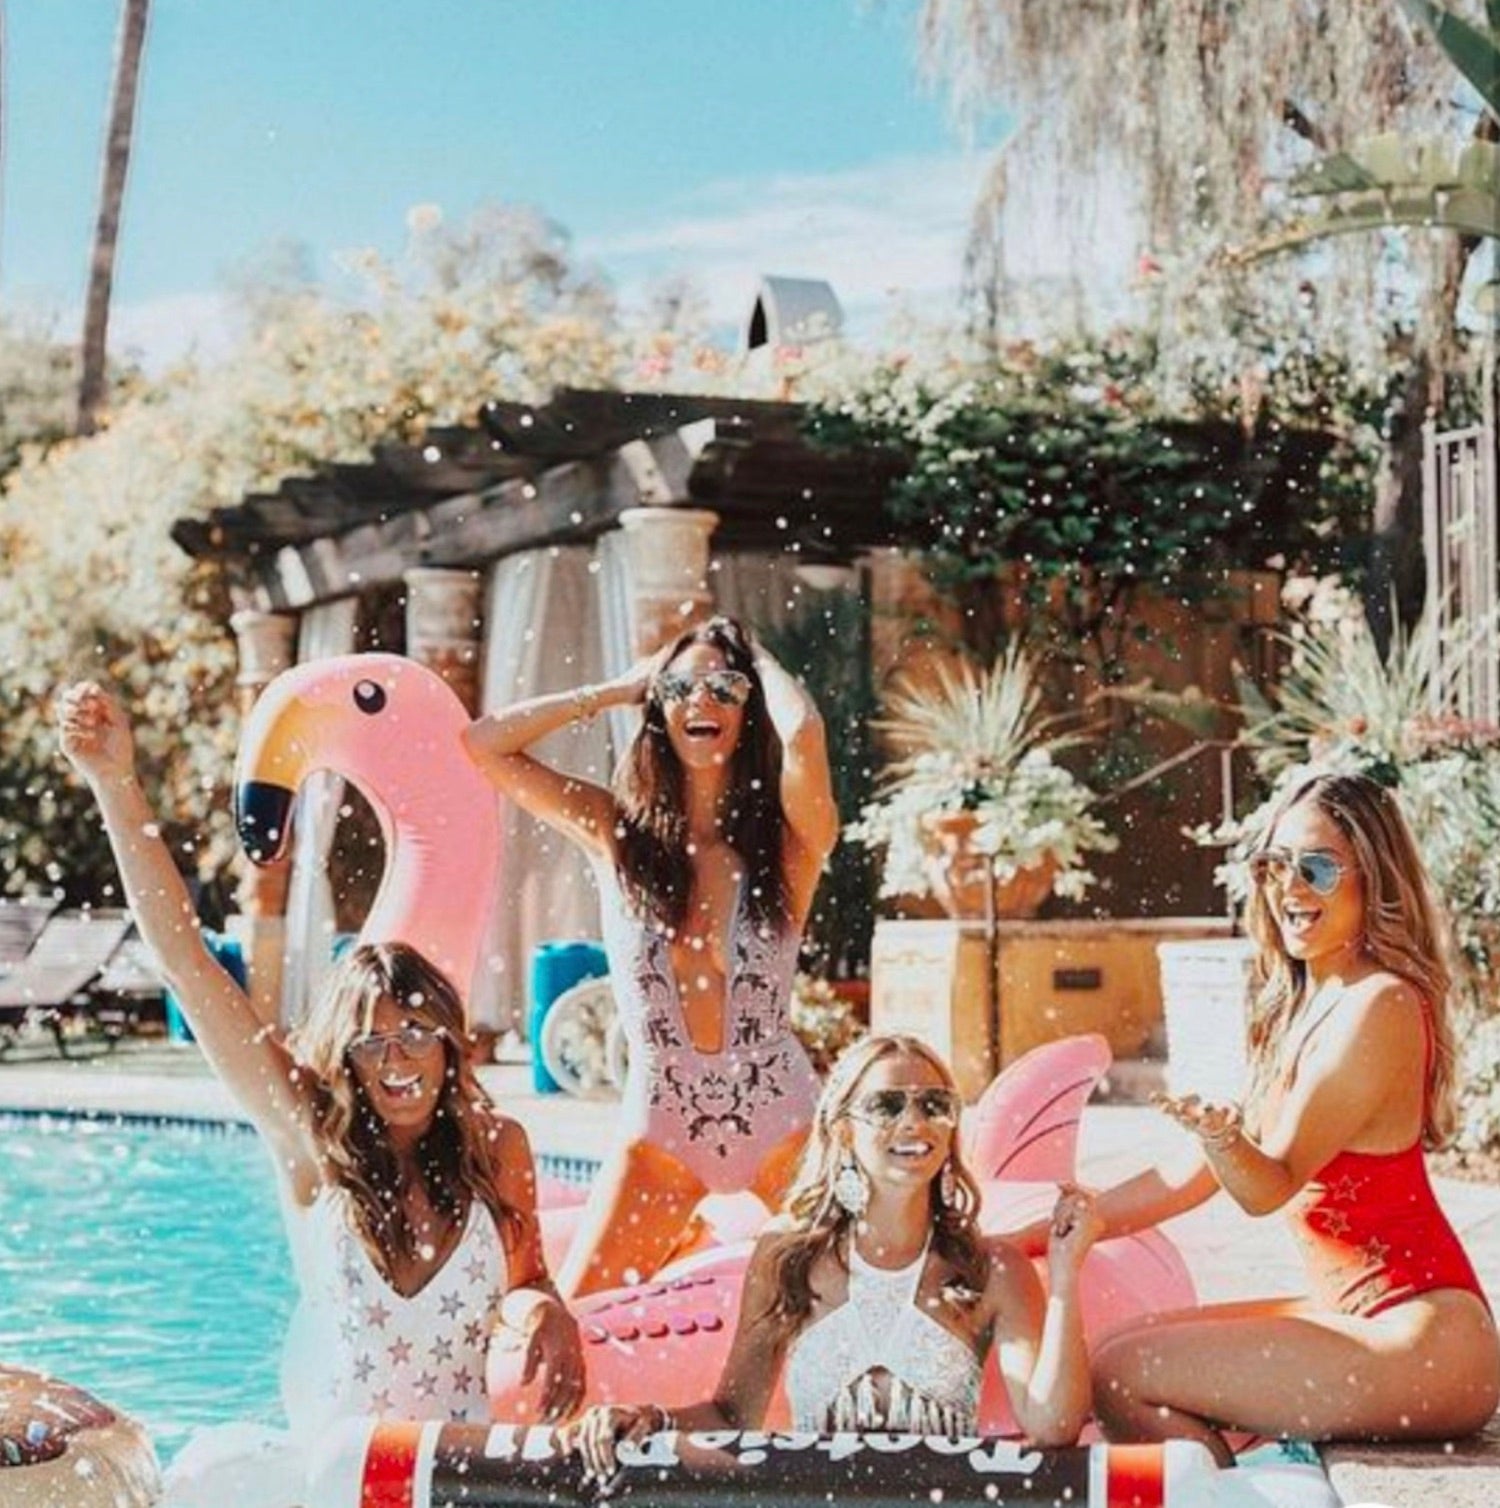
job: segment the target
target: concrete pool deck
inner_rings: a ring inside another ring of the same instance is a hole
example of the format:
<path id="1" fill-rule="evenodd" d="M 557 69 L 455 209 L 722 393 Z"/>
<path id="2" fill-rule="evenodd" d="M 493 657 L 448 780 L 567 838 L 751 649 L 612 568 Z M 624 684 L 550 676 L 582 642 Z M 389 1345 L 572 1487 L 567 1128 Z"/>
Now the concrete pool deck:
<path id="1" fill-rule="evenodd" d="M 239 1120 L 233 1104 L 192 1045 L 129 1042 L 113 1053 L 74 1062 L 46 1056 L 0 1060 L 0 1113 L 57 1111 L 214 1120 Z M 1500 1503 L 1500 1433 L 1493 1424 L 1485 1435 L 1450 1448 L 1340 1447 L 1324 1453 L 1331 1475 L 1346 1503 L 1403 1508 L 1488 1508 Z M 1222 1198 L 1168 1224 L 1206 1302 L 1301 1291 L 1301 1265 L 1291 1238 L 1281 1219 L 1251 1219 Z M 599 1157 L 609 1148 L 617 1106 L 614 1100 L 587 1101 L 534 1093 L 525 1064 L 507 1063 L 484 1069 L 481 1077 L 500 1103 L 525 1125 L 537 1151 L 559 1156 Z M 1084 1182 L 1102 1187 L 1171 1152 L 1181 1134 L 1160 1114 L 1142 1104 L 1111 1101 L 1090 1105 L 1082 1124 L 1079 1165 Z M 1500 1186 L 1435 1178 L 1439 1200 L 1461 1235 L 1489 1293 L 1500 1296 Z M 1152 1082 L 1151 1069 L 1123 1066 L 1116 1085 L 1127 1089 Z"/>

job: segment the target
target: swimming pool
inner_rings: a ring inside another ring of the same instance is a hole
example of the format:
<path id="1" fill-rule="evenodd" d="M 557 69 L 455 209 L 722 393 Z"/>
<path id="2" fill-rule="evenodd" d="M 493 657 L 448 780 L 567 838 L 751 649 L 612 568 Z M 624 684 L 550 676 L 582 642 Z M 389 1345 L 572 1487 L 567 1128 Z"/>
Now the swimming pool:
<path id="1" fill-rule="evenodd" d="M 258 1138 L 239 1127 L 0 1116 L 0 1210 L 0 1359 L 55 1373 L 136 1414 L 149 1427 L 164 1460 L 200 1425 L 244 1418 L 281 1423 L 278 1368 L 282 1340 L 295 1295 L 271 1166 Z"/>
<path id="2" fill-rule="evenodd" d="M 55 1373 L 141 1418 L 166 1461 L 200 1425 L 244 1419 L 281 1425 L 279 1357 L 296 1293 L 270 1162 L 257 1135 L 240 1126 L 0 1115 L 0 1360 Z M 544 1170 L 571 1181 L 586 1181 L 594 1163 L 582 1158 L 538 1158 Z"/>

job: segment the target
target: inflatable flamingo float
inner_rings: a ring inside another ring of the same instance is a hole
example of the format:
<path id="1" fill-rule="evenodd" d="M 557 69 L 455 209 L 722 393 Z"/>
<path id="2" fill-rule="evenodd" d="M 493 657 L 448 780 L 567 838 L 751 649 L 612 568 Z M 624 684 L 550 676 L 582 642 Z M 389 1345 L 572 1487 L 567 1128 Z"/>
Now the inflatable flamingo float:
<path id="1" fill-rule="evenodd" d="M 494 792 L 464 753 L 459 738 L 471 718 L 457 696 L 439 676 L 414 661 L 389 653 L 337 656 L 296 667 L 275 678 L 255 704 L 243 730 L 235 778 L 237 830 L 251 861 L 266 864 L 286 853 L 295 794 L 308 775 L 326 769 L 352 782 L 372 805 L 380 825 L 387 855 L 381 885 L 359 937 L 365 942 L 405 941 L 447 973 L 467 1003 L 491 907 L 500 858 L 499 811 Z"/>
<path id="2" fill-rule="evenodd" d="M 500 856 L 496 798 L 463 752 L 459 735 L 469 718 L 454 694 L 434 673 L 397 655 L 371 654 L 331 658 L 287 671 L 268 686 L 247 722 L 237 770 L 237 825 L 250 858 L 262 863 L 284 852 L 295 790 L 311 771 L 329 770 L 354 782 L 378 813 L 386 844 L 386 871 L 360 940 L 403 940 L 419 948 L 465 986 L 472 982 Z M 749 1241 L 766 1212 L 747 1196 L 721 1205 L 719 1221 L 706 1246 L 633 1287 L 591 1296 L 577 1306 L 586 1339 L 590 1401 L 650 1398 L 670 1406 L 700 1399 L 712 1388 L 731 1337 Z M 1111 1061 L 1102 1037 L 1070 1038 L 1030 1054 L 1006 1070 L 964 1119 L 965 1155 L 984 1189 L 983 1225 L 993 1232 L 1013 1227 L 1049 1210 L 1057 1182 L 1075 1174 L 1078 1128 L 1085 1101 Z M 1096 1247 L 1084 1268 L 1085 1325 L 1093 1342 L 1140 1314 L 1192 1304 L 1195 1292 L 1184 1264 L 1169 1238 L 1152 1230 Z M 495 1349 L 489 1382 L 498 1417 L 520 1422 L 535 1415 L 518 1379 L 519 1357 Z M 578 1213 L 554 1187 L 543 1192 L 543 1228 L 549 1261 L 556 1266 Z M 981 1407 L 981 1425 L 991 1433 L 1013 1428 L 992 1362 Z"/>

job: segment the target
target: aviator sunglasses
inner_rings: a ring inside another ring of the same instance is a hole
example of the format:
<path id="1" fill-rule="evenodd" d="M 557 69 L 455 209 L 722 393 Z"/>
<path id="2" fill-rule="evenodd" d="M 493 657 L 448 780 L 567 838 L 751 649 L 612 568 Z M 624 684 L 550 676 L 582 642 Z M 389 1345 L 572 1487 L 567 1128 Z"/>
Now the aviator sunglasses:
<path id="1" fill-rule="evenodd" d="M 662 702 L 686 701 L 700 684 L 716 703 L 727 706 L 743 706 L 750 696 L 751 684 L 747 676 L 738 671 L 723 669 L 697 674 L 669 671 L 657 677 L 655 683 L 656 694 Z"/>
<path id="2" fill-rule="evenodd" d="M 868 1091 L 847 1112 L 851 1117 L 880 1128 L 890 1128 L 899 1123 L 909 1106 L 914 1106 L 922 1119 L 941 1124 L 956 1125 L 961 1104 L 955 1091 L 939 1087 L 909 1089 L 893 1087 Z"/>
<path id="3" fill-rule="evenodd" d="M 366 1035 L 350 1043 L 348 1050 L 350 1058 L 370 1068 L 377 1068 L 383 1064 L 391 1047 L 398 1046 L 403 1056 L 409 1059 L 427 1056 L 440 1046 L 445 1035 L 442 1029 L 410 1023 L 396 1031 Z"/>
<path id="4" fill-rule="evenodd" d="M 1294 874 L 1318 896 L 1329 896 L 1335 891 L 1348 867 L 1331 851 L 1314 849 L 1297 852 L 1280 848 L 1270 848 L 1251 855 L 1248 862 L 1249 873 L 1256 884 L 1264 884 L 1268 879 L 1283 887 Z"/>

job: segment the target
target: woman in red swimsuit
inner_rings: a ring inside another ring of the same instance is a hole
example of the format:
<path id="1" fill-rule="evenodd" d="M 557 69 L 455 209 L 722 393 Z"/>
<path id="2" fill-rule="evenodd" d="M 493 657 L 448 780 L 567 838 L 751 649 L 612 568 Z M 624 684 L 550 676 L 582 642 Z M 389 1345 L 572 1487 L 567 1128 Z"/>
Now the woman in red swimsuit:
<path id="1" fill-rule="evenodd" d="M 1414 842 L 1391 792 L 1366 776 L 1318 775 L 1291 792 L 1252 859 L 1247 927 L 1258 945 L 1255 1000 L 1249 1030 L 1251 1076 L 1244 1108 L 1204 1104 L 1196 1096 L 1158 1101 L 1198 1142 L 1187 1167 L 1142 1173 L 1099 1196 L 1104 1239 L 1148 1227 L 1204 1202 L 1221 1188 L 1252 1216 L 1286 1209 L 1306 1262 L 1311 1296 L 1216 1305 L 1156 1318 L 1111 1336 L 1094 1357 L 1096 1411 L 1111 1440 L 1199 1439 L 1229 1464 L 1223 1429 L 1308 1439 L 1447 1439 L 1481 1428 L 1500 1402 L 1500 1345 L 1489 1307 L 1471 1264 L 1432 1194 L 1422 1152 L 1452 1130 L 1455 1057 L 1440 926 Z"/>

